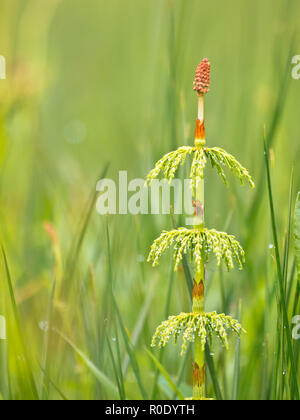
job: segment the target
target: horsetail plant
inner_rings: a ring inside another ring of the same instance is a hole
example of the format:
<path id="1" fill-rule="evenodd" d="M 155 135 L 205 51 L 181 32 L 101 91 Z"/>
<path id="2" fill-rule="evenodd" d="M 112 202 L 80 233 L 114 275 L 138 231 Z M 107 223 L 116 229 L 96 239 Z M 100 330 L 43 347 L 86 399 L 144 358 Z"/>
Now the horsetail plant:
<path id="1" fill-rule="evenodd" d="M 161 255 L 172 245 L 174 249 L 174 267 L 176 272 L 185 254 L 190 254 L 194 265 L 193 296 L 192 312 L 171 316 L 157 328 L 152 341 L 152 346 L 164 347 L 173 335 L 175 342 L 181 334 L 183 339 L 181 355 L 185 353 L 188 343 L 194 343 L 193 386 L 193 400 L 206 400 L 205 379 L 205 347 L 208 340 L 214 335 L 218 337 L 223 345 L 228 348 L 227 330 L 233 331 L 239 335 L 244 331 L 239 322 L 224 314 L 210 313 L 205 313 L 205 265 L 211 252 L 216 256 L 218 266 L 223 261 L 228 270 L 234 268 L 234 262 L 242 270 L 245 259 L 245 253 L 233 235 L 205 228 L 205 211 L 204 172 L 207 162 L 211 163 L 226 184 L 225 167 L 240 179 L 242 185 L 246 182 L 253 188 L 254 182 L 246 169 L 231 155 L 220 148 L 210 148 L 206 146 L 206 140 L 204 118 L 204 98 L 210 87 L 210 62 L 204 58 L 196 69 L 194 88 L 198 95 L 198 116 L 196 120 L 195 140 L 193 146 L 182 147 L 166 155 L 156 163 L 155 167 L 149 174 L 147 178 L 148 186 L 161 174 L 171 182 L 174 178 L 179 166 L 184 164 L 187 156 L 192 155 L 192 161 L 190 175 L 194 209 L 194 225 L 192 229 L 181 228 L 170 231 L 163 231 L 160 237 L 154 241 L 148 259 L 154 266 L 158 265 Z"/>

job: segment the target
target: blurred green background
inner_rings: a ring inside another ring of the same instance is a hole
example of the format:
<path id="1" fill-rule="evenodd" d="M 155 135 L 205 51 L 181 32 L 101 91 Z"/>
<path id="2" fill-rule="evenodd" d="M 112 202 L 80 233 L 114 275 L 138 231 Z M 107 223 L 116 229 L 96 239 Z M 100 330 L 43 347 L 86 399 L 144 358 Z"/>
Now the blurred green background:
<path id="1" fill-rule="evenodd" d="M 171 255 L 164 257 L 159 268 L 153 269 L 145 262 L 150 245 L 163 228 L 170 229 L 172 222 L 169 216 L 99 216 L 95 206 L 95 186 L 101 174 L 117 180 L 119 170 L 127 170 L 129 178 L 145 178 L 157 159 L 178 146 L 192 144 L 197 102 L 192 86 L 195 68 L 204 56 L 212 62 L 211 90 L 206 100 L 206 124 L 208 145 L 223 147 L 238 158 L 250 171 L 258 185 L 255 191 L 240 187 L 231 176 L 228 190 L 211 170 L 207 171 L 206 199 L 208 227 L 226 230 L 239 238 L 248 253 L 244 272 L 225 273 L 210 262 L 208 268 L 207 309 L 237 315 L 239 299 L 242 303 L 241 317 L 248 334 L 242 337 L 240 353 L 234 339 L 227 353 L 215 343 L 213 359 L 223 398 L 258 399 L 274 397 L 274 354 L 276 350 L 276 271 L 269 213 L 263 150 L 263 128 L 265 123 L 271 152 L 273 190 L 281 251 L 287 234 L 291 169 L 295 161 L 293 201 L 300 186 L 298 160 L 300 156 L 299 131 L 300 82 L 291 78 L 291 59 L 299 53 L 300 5 L 298 0 L 212 0 L 208 2 L 198 0 L 0 0 L 0 52 L 7 60 L 7 79 L 0 81 L 0 215 L 1 241 L 7 257 L 10 277 L 1 256 L 0 313 L 7 318 L 7 340 L 0 340 L 0 397 L 4 399 L 43 399 L 170 398 L 174 395 L 146 352 L 155 328 L 166 316 L 191 309 L 183 271 L 173 275 Z M 168 346 L 163 353 L 154 352 L 187 398 L 191 393 L 191 353 L 182 361 L 179 344 Z M 293 250 L 290 246 L 290 280 L 294 286 Z M 208 372 L 208 394 L 215 398 L 215 391 Z M 9 291 L 9 276 L 14 289 Z M 278 376 L 287 376 L 284 370 Z"/>

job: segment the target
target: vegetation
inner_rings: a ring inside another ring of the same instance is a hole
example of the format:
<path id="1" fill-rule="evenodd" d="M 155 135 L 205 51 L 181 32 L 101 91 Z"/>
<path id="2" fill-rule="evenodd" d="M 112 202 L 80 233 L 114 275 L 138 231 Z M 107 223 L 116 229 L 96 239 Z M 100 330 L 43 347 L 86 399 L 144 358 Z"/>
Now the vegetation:
<path id="1" fill-rule="evenodd" d="M 96 0 L 1 0 L 0 29 L 0 55 L 6 59 L 6 80 L 0 80 L 0 315 L 6 318 L 6 340 L 0 339 L 0 399 L 116 399 L 187 398 L 192 396 L 194 345 L 187 340 L 186 352 L 180 357 L 182 341 L 159 349 L 151 349 L 153 333 L 162 320 L 177 314 L 189 314 L 191 310 L 193 282 L 191 262 L 184 253 L 175 274 L 171 251 L 167 250 L 156 269 L 146 262 L 153 239 L 162 230 L 177 232 L 186 220 L 178 215 L 132 215 L 102 216 L 97 213 L 95 185 L 100 178 L 118 179 L 118 170 L 128 170 L 128 179 L 145 178 L 155 162 L 171 150 L 183 151 L 176 168 L 176 177 L 189 178 L 190 170 L 187 164 L 195 154 L 193 133 L 196 96 L 191 95 L 192 72 L 200 57 L 209 56 L 213 64 L 212 75 L 213 88 L 206 98 L 207 145 L 198 153 L 192 177 L 201 181 L 201 164 L 206 163 L 206 227 L 215 227 L 215 232 L 230 232 L 240 241 L 247 256 L 243 271 L 233 270 L 228 274 L 223 264 L 219 265 L 213 250 L 207 263 L 206 314 L 231 314 L 248 333 L 228 336 L 228 352 L 218 345 L 219 336 L 212 336 L 210 346 L 205 348 L 207 397 L 217 399 L 298 399 L 300 375 L 299 356 L 300 341 L 292 337 L 294 316 L 300 315 L 299 236 L 299 203 L 296 199 L 300 186 L 298 163 L 300 159 L 298 114 L 300 81 L 292 78 L 292 58 L 299 53 L 299 2 L 295 0 L 210 1 L 190 0 L 112 1 Z M 220 183 L 211 166 L 224 149 L 230 151 L 246 166 L 255 180 L 256 189 L 241 188 L 229 169 L 239 173 L 247 185 L 248 174 L 225 154 L 229 167 L 220 166 L 228 180 L 228 189 Z M 160 175 L 170 177 L 173 169 L 163 166 Z M 221 318 L 220 327 L 232 321 Z M 239 266 L 232 248 L 232 262 Z M 182 315 L 182 322 L 189 323 L 191 319 Z M 200 234 L 206 242 L 208 230 Z M 216 143 L 221 149 L 209 149 Z"/>
<path id="2" fill-rule="evenodd" d="M 194 229 L 188 229 L 182 228 L 168 232 L 164 231 L 152 246 L 148 261 L 153 261 L 153 266 L 158 265 L 158 260 L 165 250 L 174 244 L 174 263 L 176 272 L 184 256 L 189 253 L 194 264 L 192 313 L 171 317 L 159 326 L 152 341 L 152 346 L 165 346 L 172 334 L 176 342 L 178 335 L 183 334 L 183 343 L 181 355 L 185 353 L 188 341 L 195 343 L 193 377 L 193 400 L 206 400 L 205 377 L 205 347 L 213 332 L 219 337 L 224 345 L 228 348 L 226 328 L 235 331 L 239 336 L 242 328 L 238 321 L 224 315 L 211 314 L 205 313 L 205 297 L 206 273 L 205 266 L 212 251 L 216 256 L 219 267 L 223 259 L 228 271 L 234 267 L 233 256 L 237 260 L 240 268 L 245 260 L 245 253 L 241 246 L 234 237 L 222 232 L 205 228 L 205 194 L 204 173 L 207 154 L 210 158 L 213 166 L 217 168 L 218 172 L 226 183 L 226 178 L 222 166 L 226 166 L 243 182 L 245 177 L 253 188 L 254 184 L 247 170 L 233 157 L 221 149 L 205 149 L 206 141 L 204 114 L 204 94 L 209 92 L 210 82 L 210 62 L 204 58 L 196 69 L 194 88 L 198 95 L 198 117 L 196 122 L 194 155 L 190 175 L 194 200 Z M 157 163 L 155 168 L 147 178 L 150 184 L 159 174 L 162 169 L 166 177 L 172 180 L 179 163 L 185 157 L 180 147 L 179 152 L 170 153 Z"/>

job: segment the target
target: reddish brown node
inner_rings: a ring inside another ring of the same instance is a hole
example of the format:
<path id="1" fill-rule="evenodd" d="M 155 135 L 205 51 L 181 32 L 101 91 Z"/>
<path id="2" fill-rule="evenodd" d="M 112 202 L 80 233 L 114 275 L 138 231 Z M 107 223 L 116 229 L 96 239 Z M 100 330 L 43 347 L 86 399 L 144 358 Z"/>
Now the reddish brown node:
<path id="1" fill-rule="evenodd" d="M 201 281 L 198 285 L 195 281 L 194 283 L 193 292 L 193 297 L 194 299 L 201 298 L 204 296 L 204 284 L 202 280 Z"/>
<path id="2" fill-rule="evenodd" d="M 205 128 L 204 121 L 201 122 L 200 119 L 197 119 L 196 121 L 195 138 L 197 140 L 205 140 Z"/>

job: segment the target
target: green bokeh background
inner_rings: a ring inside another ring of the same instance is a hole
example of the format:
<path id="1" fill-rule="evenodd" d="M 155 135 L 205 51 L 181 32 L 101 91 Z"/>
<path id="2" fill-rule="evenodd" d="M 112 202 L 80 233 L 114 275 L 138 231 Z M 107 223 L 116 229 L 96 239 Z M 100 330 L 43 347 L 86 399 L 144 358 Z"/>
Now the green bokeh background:
<path id="1" fill-rule="evenodd" d="M 70 265 L 70 249 L 77 243 L 90 199 L 103 168 L 109 163 L 108 178 L 117 179 L 119 170 L 127 170 L 129 179 L 145 177 L 157 159 L 180 145 L 192 144 L 197 98 L 192 89 L 195 67 L 204 56 L 212 62 L 211 91 L 206 98 L 206 124 L 208 145 L 222 147 L 232 153 L 249 169 L 257 184 L 256 190 L 241 188 L 232 176 L 227 190 L 212 170 L 207 171 L 206 198 L 208 226 L 227 230 L 237 236 L 247 251 L 247 263 L 244 272 L 220 273 L 213 261 L 209 263 L 207 309 L 227 312 L 236 317 L 238 302 L 242 299 L 242 320 L 247 332 L 241 343 L 238 398 L 268 398 L 273 369 L 273 360 L 277 314 L 275 295 L 272 291 L 276 280 L 263 154 L 263 128 L 265 124 L 271 148 L 273 189 L 281 246 L 283 247 L 288 218 L 289 186 L 293 161 L 295 165 L 294 200 L 300 187 L 299 168 L 299 127 L 300 81 L 293 80 L 291 74 L 291 58 L 300 53 L 299 36 L 299 0 L 210 0 L 109 0 L 0 0 L 0 52 L 7 60 L 7 79 L 0 81 L 0 224 L 1 242 L 6 250 L 17 302 L 21 327 L 30 361 L 30 369 L 36 381 L 40 396 L 51 399 L 60 397 L 55 386 L 71 399 L 113 398 L 111 392 L 97 380 L 74 350 L 55 331 L 49 336 L 39 327 L 49 316 L 49 301 L 53 307 L 53 325 L 75 343 L 112 382 L 116 383 L 105 332 L 116 356 L 119 342 L 127 398 L 137 399 L 142 397 L 131 363 L 127 366 L 127 352 L 120 330 L 117 337 L 115 310 L 111 302 L 111 286 L 129 336 L 148 398 L 172 398 L 172 393 L 161 376 L 156 394 L 152 393 L 156 370 L 145 350 L 150 344 L 154 328 L 167 315 L 190 310 L 183 271 L 171 276 L 171 255 L 165 256 L 159 268 L 153 269 L 145 262 L 150 245 L 163 228 L 169 229 L 173 224 L 168 216 L 100 216 L 94 206 L 80 250 Z M 4 267 L 1 262 L 0 293 L 0 313 L 7 317 L 8 339 L 0 345 L 2 373 L 0 383 L 1 398 L 27 399 L 33 396 L 12 309 Z M 235 344 L 233 339 L 231 349 L 226 355 L 216 342 L 213 355 L 223 396 L 231 399 L 234 377 Z M 161 360 L 172 378 L 177 378 L 182 365 L 178 345 L 168 345 Z M 183 368 L 181 388 L 187 397 L 191 391 L 191 351 Z M 52 243 L 43 226 L 50 222 L 57 235 L 56 250 L 62 262 L 56 270 Z M 44 361 L 52 384 L 42 387 L 43 376 L 40 367 Z M 51 301 L 51 289 L 55 278 L 56 282 L 56 297 Z M 208 394 L 214 398 L 213 388 L 208 375 Z M 110 237 L 111 263 L 107 246 L 107 229 Z M 167 301 L 170 278 L 172 287 L 169 307 Z"/>

